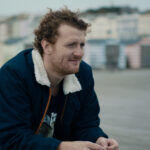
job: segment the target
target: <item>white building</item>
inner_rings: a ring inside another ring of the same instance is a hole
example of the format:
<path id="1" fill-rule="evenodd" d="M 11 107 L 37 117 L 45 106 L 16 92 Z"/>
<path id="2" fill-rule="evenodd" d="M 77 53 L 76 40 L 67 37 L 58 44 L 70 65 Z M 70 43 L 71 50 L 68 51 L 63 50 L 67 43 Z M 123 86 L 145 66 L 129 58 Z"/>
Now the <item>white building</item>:
<path id="1" fill-rule="evenodd" d="M 1 23 L 0 26 L 0 42 L 5 41 L 7 38 L 8 40 L 8 25 L 5 23 Z"/>
<path id="2" fill-rule="evenodd" d="M 1 23 L 0 26 L 0 41 L 2 41 L 12 38 L 26 37 L 31 36 L 32 33 L 33 35 L 33 31 L 34 27 L 33 28 L 34 16 L 32 15 L 26 15 L 22 14 L 24 15 L 15 16 L 8 18 Z"/>
<path id="3" fill-rule="evenodd" d="M 139 17 L 138 29 L 138 33 L 140 37 L 150 36 L 150 13 L 146 13 L 148 14 L 141 14 Z"/>
<path id="4" fill-rule="evenodd" d="M 87 39 L 104 39 L 102 40 L 109 39 L 117 39 L 118 37 L 117 32 L 116 28 L 117 29 L 116 19 L 116 15 L 107 15 L 105 16 L 99 16 L 93 20 L 91 22 L 90 20 L 91 26 L 91 31 L 89 34 L 88 32 Z"/>
<path id="5" fill-rule="evenodd" d="M 21 17 L 17 16 L 19 17 L 15 19 L 15 22 L 14 19 L 11 23 L 12 27 L 12 31 L 11 36 L 12 38 L 17 37 L 23 37 L 30 36 L 31 32 L 32 34 L 30 25 L 31 23 L 30 17 L 29 15 L 25 15 L 23 16 L 19 16 Z"/>
<path id="6" fill-rule="evenodd" d="M 87 39 L 101 39 L 105 40 L 108 39 L 112 39 L 124 41 L 134 41 L 138 39 L 138 14 L 123 14 L 123 15 L 107 14 L 109 15 L 99 16 L 92 20 L 87 21 L 90 23 L 91 23 L 91 32 L 87 34 Z"/>
<path id="7" fill-rule="evenodd" d="M 120 39 L 122 41 L 134 41 L 138 39 L 138 16 L 140 15 L 136 14 L 122 14 L 124 15 L 119 15 L 117 19 L 117 25 L 118 39 Z"/>

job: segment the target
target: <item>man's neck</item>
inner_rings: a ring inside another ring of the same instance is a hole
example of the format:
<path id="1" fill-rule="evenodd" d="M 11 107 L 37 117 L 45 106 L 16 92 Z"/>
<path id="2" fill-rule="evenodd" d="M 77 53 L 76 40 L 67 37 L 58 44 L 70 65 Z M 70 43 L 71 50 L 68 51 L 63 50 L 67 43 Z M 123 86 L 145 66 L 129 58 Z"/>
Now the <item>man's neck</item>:
<path id="1" fill-rule="evenodd" d="M 55 94 L 56 96 L 59 90 L 59 87 L 61 82 L 64 78 L 64 76 L 62 76 L 57 73 L 49 66 L 46 65 L 48 64 L 44 62 L 44 66 L 46 70 L 48 77 L 49 80 L 51 84 L 52 94 L 53 95 L 55 96 Z"/>
<path id="2" fill-rule="evenodd" d="M 49 72 L 49 70 L 47 71 L 49 82 L 50 80 L 52 92 L 53 95 L 57 95 L 57 92 L 58 94 L 60 84 L 64 77 L 58 75 L 52 71 Z"/>
<path id="3" fill-rule="evenodd" d="M 63 79 L 63 78 L 51 75 L 48 75 L 49 80 L 50 80 L 51 85 L 52 89 L 53 87 L 57 87 Z"/>
<path id="4" fill-rule="evenodd" d="M 49 75 L 48 73 L 48 77 L 49 79 L 51 84 L 52 94 L 54 96 L 56 96 L 58 93 L 61 81 L 64 79 L 55 75 L 51 74 Z"/>

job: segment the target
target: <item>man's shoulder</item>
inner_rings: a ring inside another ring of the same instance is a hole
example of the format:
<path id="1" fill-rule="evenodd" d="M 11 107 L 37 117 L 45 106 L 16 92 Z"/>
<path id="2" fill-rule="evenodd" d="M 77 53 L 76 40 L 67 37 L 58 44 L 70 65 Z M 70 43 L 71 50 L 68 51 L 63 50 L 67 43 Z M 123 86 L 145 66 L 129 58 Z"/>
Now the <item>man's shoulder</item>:
<path id="1" fill-rule="evenodd" d="M 31 57 L 29 56 L 32 50 L 33 49 L 28 49 L 20 51 L 17 55 L 16 53 L 16 56 L 15 56 L 6 62 L 1 68 L 5 68 L 9 67 L 12 68 L 19 67 L 23 67 L 23 66 L 28 59 L 28 56 Z"/>
<path id="2" fill-rule="evenodd" d="M 21 76 L 25 74 L 29 71 L 32 66 L 33 68 L 32 63 L 32 57 L 31 53 L 32 49 L 28 49 L 24 50 L 20 52 L 15 56 L 6 62 L 0 69 L 0 71 L 2 74 L 11 73 Z"/>

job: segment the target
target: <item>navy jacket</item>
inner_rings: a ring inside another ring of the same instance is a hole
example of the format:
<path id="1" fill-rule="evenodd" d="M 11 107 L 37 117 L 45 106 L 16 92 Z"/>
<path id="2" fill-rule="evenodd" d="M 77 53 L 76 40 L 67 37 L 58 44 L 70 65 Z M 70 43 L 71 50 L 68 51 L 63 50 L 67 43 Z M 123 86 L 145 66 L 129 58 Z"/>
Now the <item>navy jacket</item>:
<path id="1" fill-rule="evenodd" d="M 49 94 L 49 87 L 45 85 L 38 83 L 35 78 L 34 65 L 32 54 L 32 49 L 23 51 L 6 63 L 0 70 L 0 145 L 3 150 L 56 150 L 61 141 L 72 141 L 77 140 L 90 141 L 95 142 L 99 136 L 108 137 L 102 130 L 99 126 L 100 122 L 98 115 L 100 110 L 97 98 L 94 89 L 94 82 L 92 72 L 90 67 L 86 63 L 82 62 L 81 63 L 79 72 L 75 75 L 83 88 L 79 91 L 67 93 L 67 100 L 64 112 L 63 117 L 61 117 L 61 111 L 58 117 L 55 126 L 55 136 L 52 138 L 46 138 L 42 136 L 34 133 L 36 130 L 40 122 L 45 109 Z"/>

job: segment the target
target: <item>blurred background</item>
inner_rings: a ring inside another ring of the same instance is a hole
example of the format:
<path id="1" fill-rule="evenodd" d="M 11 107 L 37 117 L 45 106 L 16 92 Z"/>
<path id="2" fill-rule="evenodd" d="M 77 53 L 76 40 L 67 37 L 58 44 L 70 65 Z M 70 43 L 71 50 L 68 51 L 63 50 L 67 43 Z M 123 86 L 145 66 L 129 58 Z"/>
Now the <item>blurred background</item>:
<path id="1" fill-rule="evenodd" d="M 95 79 L 95 89 L 99 98 L 101 107 L 101 125 L 105 131 L 111 137 L 117 139 L 120 145 L 120 150 L 150 150 L 150 113 L 149 109 L 150 103 L 150 29 L 150 5 L 149 0 L 74 0 L 37 0 L 27 1 L 13 0 L 12 1 L 6 0 L 0 2 L 0 67 L 7 61 L 21 51 L 21 50 L 32 47 L 34 39 L 33 31 L 38 25 L 43 15 L 47 12 L 49 7 L 55 10 L 66 6 L 73 11 L 79 10 L 81 14 L 81 18 L 87 22 L 92 24 L 86 38 L 85 54 L 83 59 L 92 66 Z"/>

